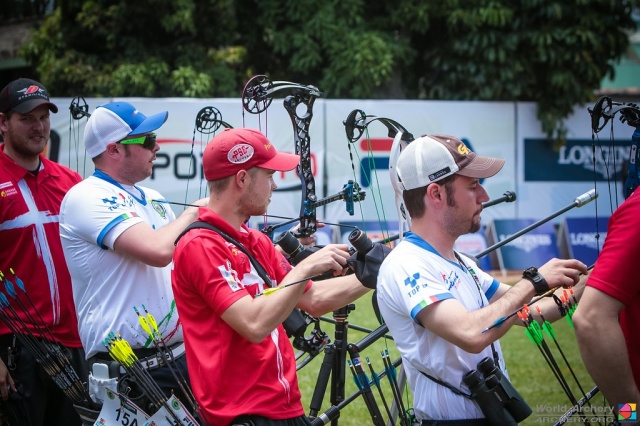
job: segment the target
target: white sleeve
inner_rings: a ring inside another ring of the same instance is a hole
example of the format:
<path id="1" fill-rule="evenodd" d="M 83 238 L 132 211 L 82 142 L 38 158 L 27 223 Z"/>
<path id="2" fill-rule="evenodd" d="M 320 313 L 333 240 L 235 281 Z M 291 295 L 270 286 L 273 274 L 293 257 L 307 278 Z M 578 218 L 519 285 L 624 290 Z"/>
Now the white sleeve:
<path id="1" fill-rule="evenodd" d="M 77 235 L 77 237 L 95 244 L 105 249 L 109 248 L 113 249 L 113 242 L 126 229 L 144 220 L 137 215 L 133 206 L 134 200 L 127 192 L 111 185 L 104 186 L 88 180 L 96 179 L 90 177 L 83 183 L 75 186 L 66 196 L 61 211 L 61 227 L 64 226 L 66 232 Z"/>

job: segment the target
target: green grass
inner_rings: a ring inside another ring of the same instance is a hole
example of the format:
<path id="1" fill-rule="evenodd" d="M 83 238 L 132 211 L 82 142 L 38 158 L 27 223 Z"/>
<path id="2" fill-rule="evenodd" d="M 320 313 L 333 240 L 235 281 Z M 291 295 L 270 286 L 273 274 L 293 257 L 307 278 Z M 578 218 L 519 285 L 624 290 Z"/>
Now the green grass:
<path id="1" fill-rule="evenodd" d="M 532 408 L 533 414 L 521 425 L 538 425 L 551 424 L 572 405 L 538 349 L 527 338 L 522 327 L 514 327 L 500 340 L 508 370 L 512 383 Z M 585 392 L 591 390 L 595 385 L 587 373 L 579 355 L 573 330 L 564 318 L 554 324 L 558 342 Z M 309 406 L 317 381 L 324 354 L 323 352 L 298 372 L 305 411 L 309 414 Z M 339 424 L 346 426 L 358 426 L 371 424 L 371 418 L 362 396 L 358 397 L 341 410 Z M 379 324 L 375 318 L 371 303 L 371 293 L 355 302 L 356 309 L 350 313 L 347 319 L 350 325 L 373 329 L 377 328 Z M 361 352 L 362 362 L 367 356 L 379 374 L 385 368 L 379 352 L 388 348 L 392 360 L 398 359 L 399 355 L 392 340 L 380 339 Z M 552 340 L 545 338 L 576 398 L 580 399 L 582 395 L 561 356 Z M 351 371 L 346 366 L 345 399 L 357 391 Z M 349 328 L 347 338 L 348 343 L 356 343 L 365 337 L 366 333 Z M 320 413 L 325 412 L 330 405 L 331 379 L 329 380 Z M 389 383 L 385 377 L 381 382 L 388 405 L 393 401 Z M 320 326 L 334 342 L 334 324 L 322 321 Z M 375 398 L 386 422 L 387 416 L 378 392 L 374 389 Z M 405 404 L 411 405 L 411 395 L 407 385 L 403 392 Z M 592 402 L 595 407 L 602 407 L 604 402 L 599 393 Z M 570 422 L 576 422 L 578 418 L 572 418 Z M 369 377 L 368 367 L 364 365 Z M 330 313 L 326 318 L 332 318 Z"/>

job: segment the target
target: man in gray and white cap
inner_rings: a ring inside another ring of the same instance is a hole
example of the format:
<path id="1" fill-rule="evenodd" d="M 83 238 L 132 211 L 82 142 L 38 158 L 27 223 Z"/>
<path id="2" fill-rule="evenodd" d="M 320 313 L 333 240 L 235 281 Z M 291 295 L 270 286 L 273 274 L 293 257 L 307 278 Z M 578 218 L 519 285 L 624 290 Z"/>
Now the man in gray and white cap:
<path id="1" fill-rule="evenodd" d="M 476 369 L 479 362 L 487 356 L 506 373 L 504 361 L 498 340 L 515 322 L 515 318 L 507 320 L 501 327 L 482 332 L 496 320 L 508 314 L 550 288 L 578 284 L 580 273 L 586 273 L 588 267 L 576 260 L 551 260 L 539 269 L 530 268 L 520 281 L 512 286 L 498 282 L 493 277 L 477 268 L 471 259 L 454 251 L 454 243 L 459 236 L 477 231 L 481 224 L 482 203 L 490 200 L 479 180 L 493 176 L 501 170 L 505 160 L 475 155 L 460 139 L 445 135 L 428 135 L 412 141 L 399 156 L 396 169 L 406 210 L 411 218 L 411 229 L 404 240 L 395 247 L 382 264 L 378 278 L 377 296 L 381 314 L 389 329 L 402 356 L 407 378 L 414 396 L 414 411 L 422 425 L 489 425 L 483 410 L 475 401 L 462 395 L 471 393 L 463 381 L 464 374 Z M 544 300 L 550 303 L 539 303 L 547 320 L 556 320 L 560 315 L 552 300 Z"/>

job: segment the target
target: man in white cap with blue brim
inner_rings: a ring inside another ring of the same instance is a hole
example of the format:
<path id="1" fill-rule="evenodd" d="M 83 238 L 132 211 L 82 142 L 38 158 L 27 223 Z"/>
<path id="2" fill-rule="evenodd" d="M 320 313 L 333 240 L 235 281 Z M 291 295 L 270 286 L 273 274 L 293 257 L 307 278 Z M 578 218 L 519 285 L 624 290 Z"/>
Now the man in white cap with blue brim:
<path id="1" fill-rule="evenodd" d="M 183 397 L 171 372 L 159 356 L 148 334 L 142 330 L 134 306 L 144 315 L 144 307 L 156 320 L 165 343 L 171 350 L 177 367 L 184 377 L 188 377 L 184 353 L 183 334 L 172 292 L 170 272 L 175 239 L 186 226 L 195 220 L 198 208 L 189 207 L 177 218 L 166 204 L 158 201 L 164 199 L 159 192 L 136 184 L 150 176 L 159 146 L 154 132 L 164 124 L 168 116 L 166 111 L 146 116 L 128 102 L 113 102 L 97 108 L 87 122 L 84 137 L 85 148 L 95 165 L 95 173 L 74 187 L 63 200 L 60 215 L 60 230 L 63 248 L 72 278 L 73 292 L 78 319 L 80 336 L 90 365 L 109 364 L 111 360 L 103 343 L 110 333 L 119 333 L 132 347 L 137 357 L 168 396 L 173 392 Z"/>

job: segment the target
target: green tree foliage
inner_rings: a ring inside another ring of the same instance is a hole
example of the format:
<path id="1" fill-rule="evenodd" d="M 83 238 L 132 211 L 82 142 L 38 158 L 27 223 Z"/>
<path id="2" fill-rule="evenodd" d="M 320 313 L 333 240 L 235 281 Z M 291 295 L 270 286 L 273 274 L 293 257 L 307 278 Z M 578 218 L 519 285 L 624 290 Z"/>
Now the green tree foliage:
<path id="1" fill-rule="evenodd" d="M 561 122 L 577 105 L 592 100 L 595 89 L 628 47 L 628 31 L 636 28 L 630 13 L 640 5 L 640 0 L 441 0 L 437 1 L 293 0 L 139 0 L 135 2 L 114 2 L 110 0 L 69 0 L 61 2 L 24 49 L 25 56 L 36 66 L 43 82 L 58 96 L 174 96 L 211 97 L 238 96 L 249 76 L 265 73 L 276 79 L 317 85 L 330 98 L 391 98 L 512 101 L 536 101 L 542 126 L 549 135 L 564 138 Z"/>

